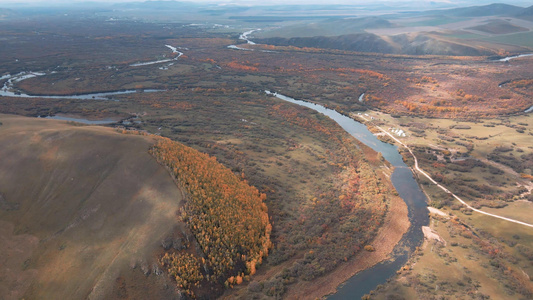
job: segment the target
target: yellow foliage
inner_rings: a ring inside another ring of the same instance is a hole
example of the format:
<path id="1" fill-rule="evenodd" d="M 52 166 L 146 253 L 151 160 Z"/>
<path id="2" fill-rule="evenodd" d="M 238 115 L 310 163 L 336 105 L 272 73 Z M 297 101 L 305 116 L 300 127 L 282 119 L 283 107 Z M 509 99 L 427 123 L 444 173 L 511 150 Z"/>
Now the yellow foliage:
<path id="1" fill-rule="evenodd" d="M 234 268 L 242 261 L 247 267 L 249 273 L 255 271 L 256 264 L 268 255 L 268 250 L 271 246 L 270 235 L 272 229 L 267 212 L 267 207 L 263 202 L 267 197 L 237 177 L 233 172 L 217 162 L 215 158 L 179 143 L 160 137 L 156 145 L 151 148 L 150 152 L 160 163 L 166 166 L 177 180 L 189 194 L 188 200 L 182 218 L 189 226 L 204 253 L 207 257 L 205 262 L 215 275 L 210 277 L 212 282 L 229 272 L 237 272 L 245 271 Z M 229 284 L 234 284 L 233 280 L 229 280 Z"/>

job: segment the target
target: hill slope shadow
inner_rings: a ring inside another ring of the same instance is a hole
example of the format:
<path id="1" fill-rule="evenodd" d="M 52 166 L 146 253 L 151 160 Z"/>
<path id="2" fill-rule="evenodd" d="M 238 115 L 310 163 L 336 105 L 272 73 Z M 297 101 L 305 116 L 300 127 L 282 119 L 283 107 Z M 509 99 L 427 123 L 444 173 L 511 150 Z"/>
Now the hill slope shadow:
<path id="1" fill-rule="evenodd" d="M 7 299 L 79 299 L 83 298 L 104 299 L 124 297 L 124 290 L 116 286 L 128 284 L 129 296 L 167 298 L 175 294 L 174 286 L 167 277 L 154 275 L 157 265 L 154 254 L 163 238 L 177 225 L 176 211 L 180 207 L 183 196 L 166 170 L 155 161 L 147 151 L 153 141 L 150 137 L 123 135 L 102 127 L 78 127 L 55 121 L 0 115 L 0 156 L 0 221 L 5 229 L 0 232 L 0 253 L 10 258 L 0 262 L 0 276 L 6 280 L 0 281 L 0 294 Z"/>

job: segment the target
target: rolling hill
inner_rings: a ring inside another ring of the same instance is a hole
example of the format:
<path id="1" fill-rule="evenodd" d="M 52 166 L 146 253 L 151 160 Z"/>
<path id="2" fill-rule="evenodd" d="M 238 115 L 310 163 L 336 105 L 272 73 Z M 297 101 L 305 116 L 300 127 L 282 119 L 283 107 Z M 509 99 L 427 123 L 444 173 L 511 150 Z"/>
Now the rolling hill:
<path id="1" fill-rule="evenodd" d="M 215 297 L 223 292 L 222 280 L 229 280 L 231 284 L 242 282 L 242 277 L 253 275 L 271 247 L 267 208 L 263 201 L 267 197 L 211 157 L 178 142 L 152 135 L 126 134 L 131 132 L 58 121 L 0 115 L 0 154 L 4 158 L 0 163 L 0 251 L 6 259 L 0 261 L 0 296 L 9 295 L 8 299 L 109 299 L 130 297 L 136 299 L 175 299 L 184 294 L 193 296 L 201 288 L 201 296 Z M 207 206 L 210 218 L 205 220 Z"/>
<path id="2" fill-rule="evenodd" d="M 533 5 L 524 9 L 516 14 L 517 17 L 529 20 L 533 20 Z"/>
<path id="3" fill-rule="evenodd" d="M 354 34 L 328 37 L 328 36 L 301 37 L 287 38 L 278 38 L 254 39 L 257 43 L 264 44 L 269 44 L 279 46 L 287 46 L 306 47 L 332 49 L 345 50 L 364 52 L 394 53 L 394 48 L 378 36 L 370 33 L 358 33 L 360 34 Z"/>
<path id="4" fill-rule="evenodd" d="M 494 16 L 503 15 L 513 15 L 518 14 L 522 12 L 524 8 L 517 6 L 507 4 L 499 3 L 494 3 L 489 5 L 479 6 L 464 7 L 458 8 L 432 11 L 428 11 L 428 13 L 436 13 L 446 15 L 469 17 Z"/>
<path id="5" fill-rule="evenodd" d="M 0 226 L 0 278 L 0 294 L 7 299 L 111 299 L 126 296 L 134 298 L 167 298 L 176 296 L 175 284 L 159 270 L 154 253 L 160 246 L 161 240 L 173 230 L 177 223 L 176 212 L 180 205 L 182 194 L 168 173 L 147 151 L 153 141 L 150 137 L 120 134 L 109 128 L 71 125 L 57 121 L 6 115 L 0 115 L 0 156 Z"/>
<path id="6" fill-rule="evenodd" d="M 314 37 L 277 38 L 259 39 L 254 39 L 255 43 L 268 44 L 279 46 L 290 46 L 332 49 L 361 52 L 369 52 L 391 54 L 426 55 L 455 55 L 462 56 L 491 55 L 495 53 L 488 49 L 469 45 L 439 38 L 426 34 L 409 33 L 396 35 L 389 37 L 384 37 L 369 33 L 354 34 L 329 37 L 324 36 Z"/>
<path id="7" fill-rule="evenodd" d="M 506 34 L 520 32 L 525 32 L 529 31 L 529 29 L 511 24 L 510 22 L 503 20 L 498 19 L 494 20 L 489 20 L 484 24 L 467 28 L 467 29 L 480 31 L 485 33 L 492 34 Z"/>
<path id="8" fill-rule="evenodd" d="M 280 37 L 284 38 L 301 37 L 328 36 L 334 36 L 345 35 L 364 32 L 365 29 L 374 28 L 389 28 L 393 26 L 389 21 L 379 17 L 371 16 L 373 17 L 351 18 L 344 18 L 340 19 L 336 18 L 331 18 L 323 20 L 319 20 L 312 22 L 301 22 L 297 24 L 289 25 L 280 28 L 256 32 L 253 34 L 259 38 L 265 38 Z"/>

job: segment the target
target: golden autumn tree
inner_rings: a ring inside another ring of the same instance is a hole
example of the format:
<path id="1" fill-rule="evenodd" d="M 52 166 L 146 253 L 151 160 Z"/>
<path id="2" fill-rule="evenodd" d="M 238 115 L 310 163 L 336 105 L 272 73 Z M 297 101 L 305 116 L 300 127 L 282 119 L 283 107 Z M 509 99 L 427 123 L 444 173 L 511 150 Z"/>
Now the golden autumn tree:
<path id="1" fill-rule="evenodd" d="M 212 282 L 223 282 L 232 277 L 231 283 L 241 283 L 244 274 L 254 275 L 256 268 L 268 254 L 271 245 L 270 236 L 272 227 L 269 221 L 265 202 L 266 195 L 260 193 L 256 188 L 249 185 L 220 163 L 216 159 L 189 147 L 166 138 L 158 138 L 157 142 L 150 150 L 151 154 L 163 165 L 167 167 L 171 173 L 188 193 L 188 198 L 182 215 L 183 219 L 189 226 L 200 246 L 205 258 L 197 258 L 186 256 L 175 257 L 166 255 L 161 262 L 185 289 L 196 285 L 203 277 L 200 273 L 209 271 L 210 275 L 205 277 Z"/>

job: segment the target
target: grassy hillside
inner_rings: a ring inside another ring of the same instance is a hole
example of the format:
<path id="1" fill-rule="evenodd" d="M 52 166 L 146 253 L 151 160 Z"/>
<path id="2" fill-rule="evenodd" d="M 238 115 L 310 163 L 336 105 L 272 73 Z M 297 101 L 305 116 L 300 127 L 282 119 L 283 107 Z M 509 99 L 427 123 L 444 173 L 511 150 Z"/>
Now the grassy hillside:
<path id="1" fill-rule="evenodd" d="M 483 48 L 443 39 L 427 34 L 420 34 L 414 33 L 404 34 L 400 34 L 389 37 L 376 35 L 371 33 L 359 33 L 355 34 L 336 36 L 317 36 L 311 37 L 277 38 L 255 39 L 257 43 L 281 46 L 289 46 L 343 50 L 347 51 L 368 52 L 391 54 L 430 55 L 447 55 L 468 56 L 489 55 L 495 53 L 489 49 Z"/>
<path id="2" fill-rule="evenodd" d="M 139 298 L 151 297 L 160 298 L 172 297 L 176 292 L 167 276 L 155 276 L 160 273 L 154 254 L 163 238 L 177 225 L 176 212 L 180 205 L 181 193 L 166 170 L 147 153 L 153 138 L 119 134 L 110 129 L 99 127 L 82 127 L 56 121 L 0 115 L 0 216 L 0 278 L 0 295 L 6 299 L 67 299 L 104 298 L 109 299 L 126 297 Z"/>
<path id="3" fill-rule="evenodd" d="M 529 31 L 527 28 L 516 26 L 508 22 L 508 21 L 496 19 L 497 20 L 488 20 L 485 24 L 472 27 L 466 29 L 476 30 L 490 34 L 506 34 L 525 31 Z"/>
<path id="4" fill-rule="evenodd" d="M 379 17 L 364 17 L 362 18 L 346 18 L 340 19 L 332 18 L 311 22 L 301 22 L 289 25 L 279 28 L 255 32 L 253 36 L 260 38 L 272 38 L 279 37 L 283 38 L 302 37 L 327 36 L 334 36 L 345 35 L 364 32 L 365 29 L 372 28 L 388 28 L 393 26 L 389 21 Z"/>

